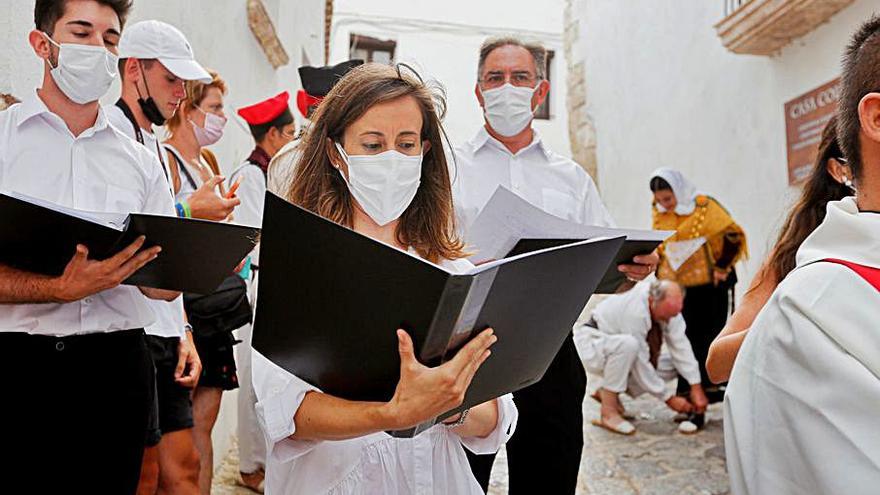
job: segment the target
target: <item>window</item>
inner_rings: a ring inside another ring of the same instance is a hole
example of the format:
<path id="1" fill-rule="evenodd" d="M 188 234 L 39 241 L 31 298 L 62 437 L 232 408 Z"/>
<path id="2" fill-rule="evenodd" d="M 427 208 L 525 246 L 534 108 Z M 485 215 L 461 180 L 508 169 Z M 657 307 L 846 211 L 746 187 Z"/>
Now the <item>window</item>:
<path id="1" fill-rule="evenodd" d="M 547 50 L 546 59 L 546 79 L 551 87 L 551 91 L 545 100 L 540 106 L 536 108 L 535 115 L 535 119 L 548 120 L 551 118 L 551 107 L 550 107 L 552 96 L 552 63 L 554 56 L 554 52 L 550 50 Z"/>
<path id="2" fill-rule="evenodd" d="M 350 37 L 350 49 L 349 56 L 353 59 L 361 59 L 367 62 L 373 62 L 387 64 L 393 63 L 396 46 L 396 42 L 392 40 L 382 40 L 367 36 L 354 34 L 352 33 Z"/>

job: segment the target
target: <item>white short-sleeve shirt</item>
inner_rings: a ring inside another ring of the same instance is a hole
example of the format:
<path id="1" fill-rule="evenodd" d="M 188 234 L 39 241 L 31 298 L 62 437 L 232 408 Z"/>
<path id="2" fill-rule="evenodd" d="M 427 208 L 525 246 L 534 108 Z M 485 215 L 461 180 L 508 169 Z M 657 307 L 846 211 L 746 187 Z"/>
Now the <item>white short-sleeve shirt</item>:
<path id="1" fill-rule="evenodd" d="M 146 334 L 160 337 L 173 338 L 181 338 L 185 336 L 185 326 L 183 300 L 182 296 L 178 296 L 174 301 L 147 300 L 155 315 L 156 321 L 144 329 Z M 108 120 L 115 128 L 137 142 L 137 138 L 132 124 L 121 109 L 115 105 L 109 105 L 103 107 Z M 167 162 L 164 157 L 160 157 L 159 153 L 164 152 L 158 142 L 158 138 L 153 132 L 144 130 L 141 135 L 144 140 L 143 146 L 154 155 L 163 163 Z M 169 200 L 173 206 L 174 200 L 171 194 L 171 186 L 169 181 L 166 186 L 169 191 Z M 167 168 L 162 172 L 167 181 L 169 177 Z"/>
<path id="2" fill-rule="evenodd" d="M 614 222 L 601 200 L 594 182 L 584 169 L 572 160 L 549 150 L 536 131 L 530 144 L 513 155 L 504 145 L 489 135 L 484 126 L 473 138 L 455 149 L 455 160 L 450 166 L 450 172 L 453 183 L 454 201 L 460 228 L 464 234 L 499 186 L 504 186 L 535 206 L 558 217 L 585 225 L 613 226 Z"/>
<path id="3" fill-rule="evenodd" d="M 60 116 L 50 112 L 35 91 L 21 102 L 0 113 L 0 190 L 12 191 L 75 209 L 111 213 L 141 212 L 173 216 L 175 212 L 161 166 L 154 155 L 109 124 L 106 115 L 100 109 L 94 126 L 74 137 Z M 145 327 L 154 321 L 154 316 L 144 295 L 134 286 L 117 286 L 72 303 L 24 304 L 3 305 L 0 311 L 0 331 L 60 336 L 102 332 Z"/>

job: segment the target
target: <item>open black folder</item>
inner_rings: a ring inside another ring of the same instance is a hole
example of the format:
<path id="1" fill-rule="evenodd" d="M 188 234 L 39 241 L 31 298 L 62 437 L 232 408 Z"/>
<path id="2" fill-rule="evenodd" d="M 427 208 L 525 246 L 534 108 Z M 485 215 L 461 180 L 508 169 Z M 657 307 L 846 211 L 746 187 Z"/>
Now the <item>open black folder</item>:
<path id="1" fill-rule="evenodd" d="M 388 401 L 393 395 L 400 367 L 396 329 L 403 328 L 411 334 L 419 361 L 433 367 L 448 359 L 475 334 L 491 325 L 499 338 L 489 358 L 476 373 L 462 406 L 411 430 L 391 433 L 397 436 L 412 436 L 464 408 L 470 407 L 537 382 L 543 375 L 622 244 L 623 237 L 582 241 L 482 265 L 459 275 L 334 223 L 267 193 L 261 239 L 261 268 L 253 342 L 254 348 L 276 364 L 327 393 L 351 400 Z"/>
<path id="2" fill-rule="evenodd" d="M 60 275 L 75 252 L 76 244 L 84 244 L 89 250 L 89 259 L 103 260 L 119 252 L 141 235 L 146 237 L 145 248 L 157 245 L 163 247 L 159 256 L 123 282 L 124 284 L 199 293 L 212 293 L 254 247 L 258 239 L 259 229 L 202 220 L 145 214 L 111 214 L 80 211 L 14 193 L 0 193 L 0 263 L 31 272 L 55 276 Z"/>
<path id="3" fill-rule="evenodd" d="M 467 228 L 468 248 L 476 252 L 469 258 L 476 263 L 509 257 L 524 253 L 592 238 L 625 236 L 626 240 L 594 292 L 601 294 L 615 293 L 626 280 L 625 275 L 616 268 L 621 264 L 631 264 L 634 256 L 649 254 L 674 232 L 664 231 L 629 229 L 584 225 L 557 217 L 538 208 L 505 187 L 499 186 L 477 217 Z"/>
<path id="4" fill-rule="evenodd" d="M 653 239 L 649 240 L 638 240 L 627 237 L 614 259 L 608 268 L 594 292 L 598 294 L 614 294 L 626 280 L 625 274 L 619 271 L 618 264 L 631 264 L 634 256 L 650 254 L 659 246 L 662 240 Z M 577 242 L 583 239 L 521 239 L 507 255 L 506 258 L 516 256 L 521 254 Z"/>

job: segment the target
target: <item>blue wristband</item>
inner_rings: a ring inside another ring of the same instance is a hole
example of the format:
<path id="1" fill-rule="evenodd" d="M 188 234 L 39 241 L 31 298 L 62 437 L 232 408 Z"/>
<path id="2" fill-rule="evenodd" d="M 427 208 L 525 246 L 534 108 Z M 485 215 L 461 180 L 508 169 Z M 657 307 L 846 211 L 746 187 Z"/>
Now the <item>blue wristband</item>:
<path id="1" fill-rule="evenodd" d="M 185 211 L 182 204 L 180 203 L 176 203 L 175 206 L 177 212 L 177 216 L 180 217 L 185 217 Z"/>

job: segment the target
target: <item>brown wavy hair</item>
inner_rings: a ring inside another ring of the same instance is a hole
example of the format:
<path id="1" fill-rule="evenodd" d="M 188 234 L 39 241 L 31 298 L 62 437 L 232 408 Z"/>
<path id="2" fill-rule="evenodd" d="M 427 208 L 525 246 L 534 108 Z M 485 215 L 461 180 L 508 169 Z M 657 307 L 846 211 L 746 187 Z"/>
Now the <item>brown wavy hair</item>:
<path id="1" fill-rule="evenodd" d="M 422 118 L 421 141 L 430 141 L 430 147 L 424 154 L 422 162 L 421 181 L 414 199 L 400 217 L 396 232 L 398 242 L 414 249 L 424 258 L 435 263 L 443 259 L 451 260 L 464 257 L 463 244 L 456 231 L 449 171 L 443 144 L 444 133 L 441 122 L 446 110 L 445 96 L 441 87 L 429 87 L 413 71 L 381 64 L 367 63 L 354 69 L 341 79 L 327 95 L 317 109 L 300 149 L 300 155 L 287 196 L 289 201 L 344 226 L 352 228 L 354 210 L 353 199 L 347 186 L 330 160 L 330 141 L 341 143 L 345 130 L 375 105 L 407 97 L 414 98 L 421 110 Z"/>
<path id="2" fill-rule="evenodd" d="M 795 268 L 797 251 L 802 243 L 824 220 L 826 212 L 826 206 L 829 201 L 836 201 L 853 194 L 849 188 L 837 182 L 827 170 L 827 162 L 831 159 L 843 160 L 843 155 L 837 141 L 837 116 L 835 115 L 828 122 L 824 128 L 818 152 L 813 169 L 799 199 L 789 214 L 780 233 L 773 251 L 764 269 L 771 270 L 768 274 L 777 285 Z"/>

